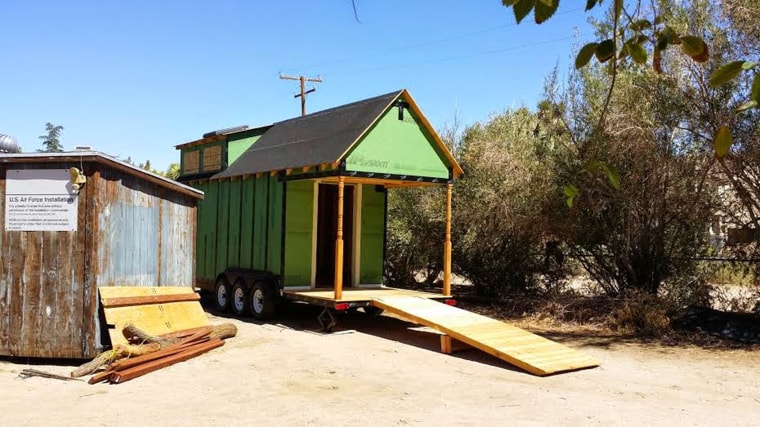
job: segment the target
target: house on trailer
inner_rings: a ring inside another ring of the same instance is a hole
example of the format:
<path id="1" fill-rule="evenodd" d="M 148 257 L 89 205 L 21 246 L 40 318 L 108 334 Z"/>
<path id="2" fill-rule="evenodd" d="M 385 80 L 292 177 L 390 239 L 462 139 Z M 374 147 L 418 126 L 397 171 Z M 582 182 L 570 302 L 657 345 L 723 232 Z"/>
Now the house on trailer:
<path id="1" fill-rule="evenodd" d="M 195 255 L 196 207 L 203 194 L 198 190 L 146 171 L 101 153 L 87 150 L 59 153 L 0 154 L 0 225 L 0 332 L 0 355 L 30 357 L 71 358 L 93 358 L 108 344 L 107 327 L 99 315 L 98 288 L 117 286 L 177 286 L 190 287 L 194 285 Z"/>
<path id="2" fill-rule="evenodd" d="M 181 153 L 181 180 L 205 192 L 206 198 L 199 206 L 197 244 L 198 256 L 196 277 L 199 287 L 215 292 L 218 308 L 263 318 L 271 316 L 276 298 L 334 301 L 367 300 L 349 293 L 361 289 L 382 289 L 388 190 L 401 187 L 448 185 L 448 218 L 452 183 L 463 171 L 406 90 L 402 90 L 253 129 L 237 128 L 206 134 L 202 139 L 177 146 Z M 446 259 L 444 296 L 450 294 L 450 240 L 447 226 L 446 247 L 440 252 Z"/>

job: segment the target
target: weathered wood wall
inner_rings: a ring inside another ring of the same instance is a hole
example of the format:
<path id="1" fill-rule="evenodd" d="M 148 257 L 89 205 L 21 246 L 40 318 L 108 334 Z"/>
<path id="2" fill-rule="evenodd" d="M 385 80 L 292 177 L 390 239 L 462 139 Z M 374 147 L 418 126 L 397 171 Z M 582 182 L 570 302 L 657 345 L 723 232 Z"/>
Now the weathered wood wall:
<path id="1" fill-rule="evenodd" d="M 193 273 L 195 218 L 195 202 L 189 197 L 161 188 L 132 176 L 108 169 L 93 176 L 96 192 L 94 199 L 95 209 L 98 213 L 98 220 L 92 230 L 97 236 L 94 251 L 98 256 L 95 273 L 97 286 L 193 286 Z"/>
<path id="2" fill-rule="evenodd" d="M 41 163 L 0 164 L 0 355 L 63 358 L 93 358 L 102 348 L 97 296 L 97 286 L 194 286 L 195 201 L 192 197 L 180 194 L 95 162 L 75 164 Z M 5 178 L 7 169 L 59 169 L 71 166 L 83 167 L 88 179 L 78 198 L 78 227 L 76 232 L 5 232 Z"/>
<path id="3" fill-rule="evenodd" d="M 87 187 L 80 195 L 78 202 L 78 230 L 74 232 L 5 232 L 5 178 L 7 169 L 27 169 L 64 168 L 59 164 L 15 164 L 11 165 L 0 165 L 0 194 L 2 198 L 0 210 L 0 311 L 0 354 L 39 357 L 89 357 L 91 353 L 85 351 L 88 346 L 84 340 L 95 337 L 95 311 L 97 306 L 91 297 L 85 275 L 88 238 L 83 226 L 87 221 Z"/>

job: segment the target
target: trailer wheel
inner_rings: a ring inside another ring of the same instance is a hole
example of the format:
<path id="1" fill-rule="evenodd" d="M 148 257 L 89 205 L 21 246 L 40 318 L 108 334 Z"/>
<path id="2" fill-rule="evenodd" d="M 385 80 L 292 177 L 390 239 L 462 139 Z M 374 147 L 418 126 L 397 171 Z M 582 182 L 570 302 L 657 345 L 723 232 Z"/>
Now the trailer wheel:
<path id="1" fill-rule="evenodd" d="M 274 317 L 276 311 L 277 297 L 272 286 L 262 282 L 256 282 L 254 285 L 250 294 L 250 300 L 251 312 L 256 319 L 263 320 L 270 319 Z"/>
<path id="2" fill-rule="evenodd" d="M 373 316 L 377 316 L 383 313 L 385 311 L 384 310 L 375 306 L 369 305 L 363 307 L 364 312 L 369 315 Z"/>
<path id="3" fill-rule="evenodd" d="M 244 282 L 242 279 L 238 279 L 232 288 L 230 305 L 233 313 L 238 316 L 245 316 L 250 312 L 249 308 L 250 300 L 249 295 Z"/>
<path id="4" fill-rule="evenodd" d="M 223 276 L 217 279 L 215 287 L 215 299 L 216 307 L 219 311 L 224 312 L 228 310 L 230 306 L 231 294 L 231 289 L 228 280 Z"/>

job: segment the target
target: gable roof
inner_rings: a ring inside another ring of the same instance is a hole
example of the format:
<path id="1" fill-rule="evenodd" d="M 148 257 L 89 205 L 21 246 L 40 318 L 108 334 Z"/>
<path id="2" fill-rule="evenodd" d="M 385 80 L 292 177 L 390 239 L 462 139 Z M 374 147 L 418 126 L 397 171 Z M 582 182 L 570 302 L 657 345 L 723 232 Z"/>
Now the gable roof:
<path id="1" fill-rule="evenodd" d="M 217 174 L 212 178 L 220 178 L 259 173 L 336 162 L 371 125 L 400 95 L 401 91 L 394 92 L 276 123 L 260 137 L 261 138 L 225 170 Z"/>
<path id="2" fill-rule="evenodd" d="M 216 179 L 319 165 L 339 162 L 366 133 L 399 98 L 403 98 L 431 136 L 438 149 L 443 153 L 453 169 L 454 176 L 459 177 L 463 171 L 406 90 L 400 90 L 382 95 L 276 123 L 261 136 L 259 140 L 226 169 L 212 176 L 211 179 Z"/>

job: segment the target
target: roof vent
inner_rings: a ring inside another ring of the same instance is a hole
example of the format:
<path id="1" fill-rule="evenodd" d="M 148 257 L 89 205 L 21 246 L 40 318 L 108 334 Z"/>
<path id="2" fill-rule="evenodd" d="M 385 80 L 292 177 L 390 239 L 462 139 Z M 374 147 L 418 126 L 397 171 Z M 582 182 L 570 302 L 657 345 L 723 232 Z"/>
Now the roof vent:
<path id="1" fill-rule="evenodd" d="M 247 125 L 243 125 L 239 126 L 233 127 L 217 130 L 203 134 L 203 139 L 208 137 L 228 134 L 243 131 L 249 128 Z"/>
<path id="2" fill-rule="evenodd" d="M 92 151 L 92 147 L 90 146 L 76 146 L 75 149 L 75 151 Z"/>

